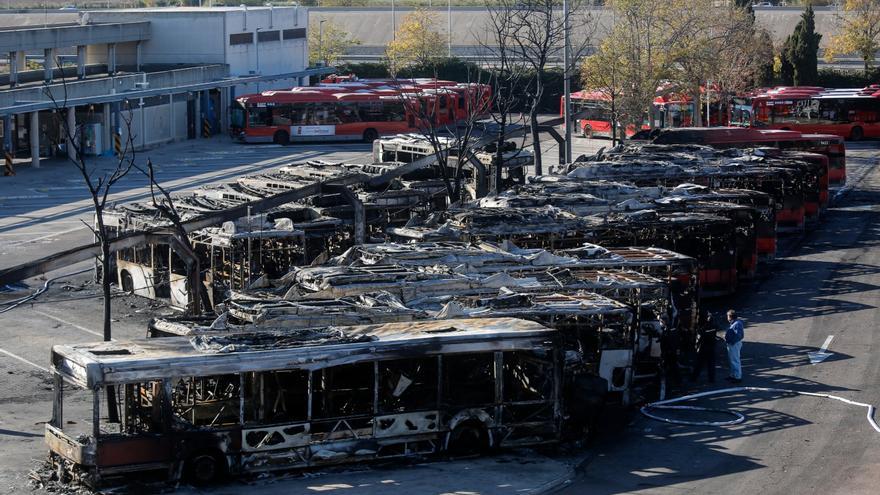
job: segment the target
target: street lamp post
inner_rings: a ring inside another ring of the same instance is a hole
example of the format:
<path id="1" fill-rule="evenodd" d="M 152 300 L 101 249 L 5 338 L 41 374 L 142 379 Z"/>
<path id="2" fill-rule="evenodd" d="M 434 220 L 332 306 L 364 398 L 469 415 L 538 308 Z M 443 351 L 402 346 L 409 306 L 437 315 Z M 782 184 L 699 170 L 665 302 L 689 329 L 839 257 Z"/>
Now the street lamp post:
<path id="1" fill-rule="evenodd" d="M 396 15 L 395 4 L 394 0 L 391 0 L 391 4 L 392 26 L 392 40 L 396 39 Z"/>
<path id="2" fill-rule="evenodd" d="M 563 23 L 564 45 L 563 55 L 564 59 L 564 115 L 565 137 L 564 149 L 565 163 L 568 164 L 572 162 L 572 150 L 571 146 L 572 132 L 570 109 L 571 111 L 570 90 L 570 44 L 569 21 L 569 9 L 568 0 L 563 0 Z"/>
<path id="3" fill-rule="evenodd" d="M 451 55 L 452 40 L 452 36 L 451 5 L 451 0 L 447 0 L 447 19 L 448 41 L 448 57 L 451 58 L 452 54 Z"/>
<path id="4" fill-rule="evenodd" d="M 260 61 L 259 54 L 259 32 L 262 30 L 259 27 L 255 29 L 255 47 L 256 69 L 256 75 L 261 75 Z M 260 93 L 260 84 L 258 79 L 257 84 L 257 92 Z"/>
<path id="5" fill-rule="evenodd" d="M 318 58 L 323 64 L 325 66 L 327 65 L 326 61 L 326 57 L 324 56 L 323 45 L 323 24 L 327 20 L 323 19 L 319 21 L 319 41 L 318 54 Z"/>

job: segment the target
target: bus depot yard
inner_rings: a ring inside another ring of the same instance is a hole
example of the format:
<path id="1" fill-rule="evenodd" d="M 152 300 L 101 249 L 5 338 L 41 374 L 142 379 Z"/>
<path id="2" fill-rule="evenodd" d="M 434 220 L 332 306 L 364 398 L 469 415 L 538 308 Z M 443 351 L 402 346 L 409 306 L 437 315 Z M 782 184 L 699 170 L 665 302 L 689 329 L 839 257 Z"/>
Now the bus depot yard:
<path id="1" fill-rule="evenodd" d="M 31 476 L 34 487 L 60 490 L 181 482 L 202 485 L 277 471 L 329 469 L 323 477 L 349 476 L 333 467 L 379 460 L 379 471 L 411 459 L 464 458 L 449 466 L 487 466 L 473 454 L 559 444 L 583 457 L 585 440 L 610 445 L 633 432 L 603 430 L 609 417 L 688 388 L 681 378 L 694 367 L 700 311 L 743 299 L 788 273 L 785 257 L 814 238 L 847 233 L 852 221 L 836 211 L 848 191 L 871 179 L 878 153 L 871 146 L 859 145 L 847 155 L 840 138 L 778 130 L 667 128 L 650 141 L 636 141 L 585 155 L 544 175 L 526 177 L 532 156 L 515 146 L 504 149 L 503 193 L 479 197 L 497 150 L 482 150 L 462 168 L 464 200 L 446 208 L 444 177 L 425 138 L 416 134 L 379 138 L 373 145 L 373 163 L 294 162 L 171 195 L 171 201 L 118 202 L 103 215 L 118 240 L 144 238 L 114 252 L 116 341 L 96 343 L 56 335 L 49 362 L 25 359 L 2 346 L 18 367 L 8 373 L 45 408 L 41 418 L 10 396 L 6 422 L 15 423 L 34 458 L 42 457 L 37 437 L 44 437 L 51 454 Z M 64 327 L 78 312 L 95 310 L 86 275 L 61 278 L 66 297 L 54 289 L 46 295 L 71 312 L 60 318 L 26 305 L 7 313 L 32 312 L 20 325 L 30 327 L 44 315 Z M 525 456 L 563 479 L 573 475 L 534 450 Z M 4 461 L 17 467 L 10 480 L 21 480 L 28 468 L 9 454 Z M 224 219 L 189 232 L 182 246 L 178 227 Z M 484 479 L 467 480 L 487 493 L 505 492 Z M 551 481 L 536 474 L 528 490 Z M 309 490 L 295 477 L 288 490 Z M 99 327 L 79 329 L 99 336 Z"/>

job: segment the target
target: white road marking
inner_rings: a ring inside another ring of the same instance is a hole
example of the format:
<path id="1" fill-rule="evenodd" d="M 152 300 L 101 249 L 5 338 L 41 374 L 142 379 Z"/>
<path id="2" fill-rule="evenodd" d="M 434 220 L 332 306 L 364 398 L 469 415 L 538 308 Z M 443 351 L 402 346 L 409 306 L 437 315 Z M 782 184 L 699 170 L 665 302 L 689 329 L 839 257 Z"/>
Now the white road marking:
<path id="1" fill-rule="evenodd" d="M 50 370 L 44 367 L 38 365 L 22 357 L 16 355 L 4 349 L 0 348 L 0 353 L 4 354 L 12 358 L 29 365 L 39 369 L 47 373 L 51 374 Z"/>
<path id="2" fill-rule="evenodd" d="M 824 342 L 819 351 L 808 352 L 808 357 L 812 366 L 813 365 L 820 363 L 832 355 L 832 353 L 826 351 L 831 343 L 834 337 L 833 335 L 829 335 Z"/>
<path id="3" fill-rule="evenodd" d="M 58 322 L 72 327 L 95 336 L 103 338 L 103 334 L 89 329 L 65 320 L 44 312 L 38 310 L 34 310 L 34 312 L 40 315 L 48 318 Z"/>
<path id="4" fill-rule="evenodd" d="M 9 243 L 10 246 L 14 246 L 22 244 L 32 243 L 33 242 L 38 241 L 52 237 L 55 237 L 81 230 L 86 228 L 81 223 L 81 226 L 76 228 L 70 229 L 64 231 L 56 232 L 41 236 L 21 241 Z"/>

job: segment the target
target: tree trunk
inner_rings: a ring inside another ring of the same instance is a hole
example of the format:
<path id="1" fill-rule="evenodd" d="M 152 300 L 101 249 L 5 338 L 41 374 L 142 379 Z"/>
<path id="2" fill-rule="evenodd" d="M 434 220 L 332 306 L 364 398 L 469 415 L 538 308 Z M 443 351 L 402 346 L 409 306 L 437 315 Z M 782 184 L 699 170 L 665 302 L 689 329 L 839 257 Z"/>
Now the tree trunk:
<path id="1" fill-rule="evenodd" d="M 540 140 L 540 136 L 538 128 L 538 110 L 543 92 L 542 70 L 536 70 L 535 93 L 530 110 L 529 116 L 534 156 L 535 172 L 536 177 L 542 175 L 542 162 Z"/>
<path id="2" fill-rule="evenodd" d="M 536 109 L 533 107 L 530 117 L 530 130 L 532 135 L 534 159 L 535 171 L 535 175 L 538 176 L 542 175 L 542 171 L 541 148 L 539 131 L 538 126 L 538 117 Z"/>
<path id="3" fill-rule="evenodd" d="M 615 96 L 612 94 L 610 99 L 611 109 L 610 118 L 611 116 L 611 127 L 612 147 L 616 146 L 617 142 L 617 132 L 618 128 L 617 123 L 616 100 Z"/>
<path id="4" fill-rule="evenodd" d="M 103 335 L 104 341 L 108 341 L 112 340 L 111 327 L 111 297 L 110 250 L 109 241 L 103 219 L 103 208 L 96 206 L 96 214 L 97 232 L 101 246 L 102 257 L 101 262 L 102 273 L 101 276 L 101 281 L 103 301 Z"/>

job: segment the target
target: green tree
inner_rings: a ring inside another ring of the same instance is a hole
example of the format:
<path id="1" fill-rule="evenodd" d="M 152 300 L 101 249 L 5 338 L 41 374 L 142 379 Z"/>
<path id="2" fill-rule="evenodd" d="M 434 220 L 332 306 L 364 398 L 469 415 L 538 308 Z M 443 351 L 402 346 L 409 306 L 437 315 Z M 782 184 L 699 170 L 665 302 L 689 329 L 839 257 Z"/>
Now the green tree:
<path id="1" fill-rule="evenodd" d="M 801 17 L 792 34 L 787 41 L 785 49 L 787 59 L 792 66 L 792 85 L 816 85 L 818 73 L 818 49 L 822 35 L 815 32 L 815 16 L 811 5 L 808 5 Z"/>
<path id="2" fill-rule="evenodd" d="M 436 13 L 425 9 L 417 9 L 406 15 L 396 32 L 394 38 L 386 47 L 386 54 L 391 74 L 396 73 L 399 69 L 409 66 L 426 66 L 445 55 L 446 51 L 446 44 L 437 27 L 439 23 Z"/>
<path id="3" fill-rule="evenodd" d="M 866 76 L 869 72 L 874 62 L 875 53 L 880 49 L 880 0 L 846 0 L 843 6 L 843 14 L 837 15 L 838 34 L 832 36 L 829 44 L 825 52 L 825 59 L 830 62 L 837 56 L 841 54 L 856 53 L 860 55 L 863 61 Z"/>
<path id="4" fill-rule="evenodd" d="M 327 65 L 335 65 L 339 60 L 352 46 L 359 45 L 360 41 L 353 37 L 339 26 L 331 21 L 314 18 L 310 22 L 308 34 L 309 62 L 311 66 L 319 62 L 323 62 Z"/>

